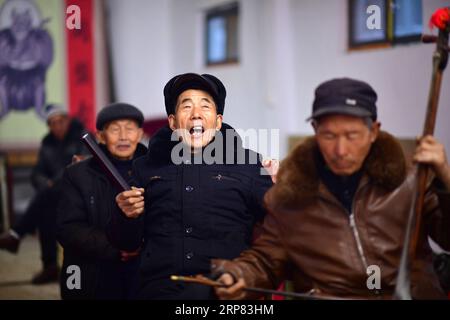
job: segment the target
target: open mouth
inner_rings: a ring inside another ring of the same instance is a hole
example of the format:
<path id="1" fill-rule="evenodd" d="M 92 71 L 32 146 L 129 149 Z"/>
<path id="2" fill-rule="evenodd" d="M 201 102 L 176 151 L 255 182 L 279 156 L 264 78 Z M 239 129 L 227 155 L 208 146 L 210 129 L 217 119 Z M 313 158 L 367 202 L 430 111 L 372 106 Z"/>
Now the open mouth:
<path id="1" fill-rule="evenodd" d="M 194 125 L 189 131 L 190 135 L 195 138 L 197 137 L 201 137 L 205 130 L 203 126 L 201 125 Z"/>
<path id="2" fill-rule="evenodd" d="M 121 151 L 128 150 L 130 147 L 130 145 L 119 145 L 118 144 L 117 149 Z"/>

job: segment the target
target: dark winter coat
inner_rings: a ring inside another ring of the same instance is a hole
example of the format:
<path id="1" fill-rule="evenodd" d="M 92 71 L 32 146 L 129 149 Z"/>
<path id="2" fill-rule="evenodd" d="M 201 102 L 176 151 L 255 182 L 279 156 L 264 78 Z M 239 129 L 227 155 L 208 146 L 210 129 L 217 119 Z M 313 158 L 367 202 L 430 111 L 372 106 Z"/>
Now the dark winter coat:
<path id="1" fill-rule="evenodd" d="M 244 149 L 240 137 L 234 138 L 234 148 L 216 149 L 224 152 L 222 157 L 245 154 L 245 164 L 220 164 L 220 160 L 211 164 L 194 164 L 192 159 L 176 165 L 171 158 L 171 152 L 179 141 L 171 141 L 172 130 L 167 127 L 162 129 L 151 139 L 147 155 L 135 161 L 133 172 L 138 186 L 145 188 L 145 213 L 136 219 L 128 219 L 119 211 L 113 216 L 109 230 L 111 241 L 118 247 L 125 250 L 133 250 L 140 246 L 144 240 L 140 268 L 141 284 L 139 297 L 146 299 L 205 299 L 213 297 L 209 288 L 188 284 L 171 282 L 170 275 L 180 275 L 207 274 L 210 270 L 210 260 L 218 257 L 230 259 L 238 256 L 240 252 L 249 247 L 255 222 L 262 219 L 265 214 L 262 204 L 264 194 L 272 184 L 270 176 L 261 174 L 262 165 L 259 160 L 251 164 L 249 160 L 259 159 L 258 155 L 248 149 Z M 227 129 L 235 134 L 235 130 L 224 123 L 221 132 Z"/>
<path id="2" fill-rule="evenodd" d="M 110 244 L 106 236 L 105 227 L 115 206 L 115 197 L 119 192 L 104 173 L 94 158 L 90 158 L 70 166 L 65 170 L 62 181 L 62 196 L 58 206 L 57 223 L 57 237 L 64 250 L 64 259 L 61 274 L 61 294 L 63 299 L 128 299 L 132 294 L 132 283 L 137 271 L 138 262 L 137 258 L 125 263 L 120 261 L 120 252 Z M 69 266 L 78 266 L 80 270 L 81 289 L 70 288 L 75 282 L 74 278 L 68 279 L 74 272 Z M 146 150 L 145 146 L 139 144 L 133 159 L 145 154 Z M 117 160 L 112 160 L 117 167 Z M 108 156 L 106 148 L 102 147 Z M 129 166 L 131 171 L 131 160 Z"/>

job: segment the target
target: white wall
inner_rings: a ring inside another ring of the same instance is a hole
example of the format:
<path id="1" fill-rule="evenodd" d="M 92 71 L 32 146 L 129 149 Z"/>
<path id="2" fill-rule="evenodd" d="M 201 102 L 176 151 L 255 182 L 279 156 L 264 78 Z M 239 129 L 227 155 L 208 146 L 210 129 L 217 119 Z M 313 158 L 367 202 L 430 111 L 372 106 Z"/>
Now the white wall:
<path id="1" fill-rule="evenodd" d="M 227 0 L 130 0 L 109 0 L 112 21 L 114 60 L 118 68 L 115 72 L 118 98 L 134 103 L 144 109 L 147 117 L 164 114 L 162 88 L 169 78 L 178 73 L 187 72 L 210 73 L 219 77 L 224 83 L 228 91 L 224 119 L 236 128 L 280 128 L 281 146 L 281 156 L 285 156 L 287 149 L 287 139 L 290 134 L 308 134 L 312 132 L 305 120 L 310 114 L 314 90 L 318 84 L 330 78 L 347 76 L 365 80 L 375 88 L 379 95 L 379 115 L 383 128 L 400 137 L 413 137 L 421 133 L 431 74 L 431 58 L 435 46 L 419 44 L 404 45 L 393 48 L 347 52 L 347 0 L 240 0 L 240 63 L 232 65 L 212 67 L 204 66 L 203 22 L 205 10 Z M 436 134 L 450 151 L 450 128 L 447 124 L 450 118 L 450 71 L 447 70 L 442 85 L 441 101 L 436 130 Z M 449 5 L 449 1 L 437 0 L 424 0 L 424 23 L 426 31 L 429 17 L 436 8 Z"/>
<path id="2" fill-rule="evenodd" d="M 296 38 L 292 40 L 296 45 L 295 55 L 297 59 L 296 71 L 298 75 L 299 102 L 297 111 L 295 115 L 298 119 L 305 119 L 310 113 L 310 107 L 313 100 L 313 90 L 321 82 L 329 78 L 346 76 L 353 77 L 367 81 L 375 88 L 379 97 L 378 107 L 380 120 L 383 128 L 398 136 L 405 137 L 415 137 L 421 133 L 426 109 L 431 73 L 431 63 L 434 45 L 414 44 L 398 46 L 393 48 L 347 52 L 347 1 L 343 0 L 321 1 L 305 0 L 299 1 L 292 0 L 291 4 L 295 22 Z M 445 143 L 447 150 L 450 150 L 450 129 L 448 125 L 450 118 L 450 71 L 447 70 L 442 85 L 441 100 L 436 128 L 436 136 Z M 450 1 L 432 0 L 424 0 L 424 31 L 428 32 L 428 20 L 434 10 L 440 7 L 449 5 Z M 301 133 L 311 132 L 310 127 L 301 121 L 297 130 Z"/>
<path id="3" fill-rule="evenodd" d="M 238 64 L 205 67 L 203 36 L 204 32 L 204 12 L 210 8 L 230 1 L 216 0 L 211 1 L 199 0 L 174 0 L 172 5 L 174 12 L 172 19 L 174 44 L 181 49 L 174 48 L 174 73 L 179 73 L 191 71 L 202 73 L 212 73 L 221 79 L 227 88 L 227 95 L 224 120 L 236 128 L 247 130 L 252 128 L 259 129 L 279 129 L 282 138 L 280 150 L 287 150 L 287 126 L 283 123 L 286 118 L 281 109 L 287 105 L 293 103 L 293 90 L 286 90 L 286 86 L 280 86 L 282 79 L 278 75 L 283 75 L 287 71 L 291 72 L 292 68 L 276 45 L 280 42 L 284 42 L 289 45 L 289 39 L 273 32 L 267 28 L 272 16 L 286 0 L 246 0 L 240 2 L 240 23 L 239 27 L 240 35 L 240 60 Z M 270 146 L 266 155 L 276 155 L 277 149 Z M 191 28 L 186 28 L 186 21 L 195 21 L 195 26 Z M 283 25 L 283 17 L 277 17 L 279 23 Z"/>
<path id="4" fill-rule="evenodd" d="M 259 115 L 263 110 L 260 105 L 261 93 L 261 58 L 258 54 L 260 31 L 256 22 L 261 8 L 257 5 L 258 0 L 247 0 L 242 3 L 241 9 L 241 21 L 247 21 L 251 23 L 241 23 L 239 27 L 241 33 L 240 44 L 241 61 L 237 64 L 222 66 L 206 67 L 204 63 L 204 52 L 203 35 L 205 31 L 203 27 L 204 17 L 202 13 L 213 5 L 224 1 L 196 1 L 174 0 L 173 7 L 175 11 L 172 22 L 175 29 L 182 32 L 174 34 L 174 43 L 177 47 L 173 51 L 175 64 L 174 73 L 178 73 L 192 71 L 200 73 L 212 73 L 222 80 L 227 90 L 227 95 L 224 119 L 234 126 L 245 129 L 259 127 L 261 123 Z M 186 21 L 192 21 L 196 24 L 191 30 L 181 30 L 186 27 Z"/>
<path id="5" fill-rule="evenodd" d="M 131 103 L 142 109 L 147 119 L 165 115 L 162 93 L 163 86 L 167 82 L 172 63 L 172 59 L 170 47 L 171 41 L 170 2 L 165 0 L 107 0 L 111 38 L 113 72 L 116 91 L 117 100 Z"/>

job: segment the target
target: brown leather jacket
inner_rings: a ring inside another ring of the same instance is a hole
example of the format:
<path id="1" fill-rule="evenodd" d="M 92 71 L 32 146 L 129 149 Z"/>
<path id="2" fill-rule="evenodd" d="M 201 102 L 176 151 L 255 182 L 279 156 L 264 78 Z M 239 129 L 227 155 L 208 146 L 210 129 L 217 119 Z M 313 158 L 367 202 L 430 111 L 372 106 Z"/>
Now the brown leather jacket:
<path id="1" fill-rule="evenodd" d="M 415 175 L 407 170 L 405 158 L 398 142 L 389 134 L 382 132 L 372 147 L 364 165 L 364 172 L 353 201 L 353 212 L 349 213 L 319 180 L 313 154 L 319 150 L 313 137 L 297 147 L 282 164 L 275 184 L 267 193 L 265 199 L 269 212 L 264 222 L 262 234 L 255 242 L 251 249 L 243 252 L 240 257 L 232 261 L 216 260 L 212 262 L 213 273 L 230 272 L 235 278 L 244 277 L 248 286 L 254 287 L 275 288 L 283 279 L 292 279 L 296 292 L 307 292 L 312 290 L 315 294 L 348 298 L 391 298 L 394 290 L 404 237 L 407 218 L 414 195 Z M 426 195 L 422 238 L 412 272 L 412 296 L 417 299 L 444 298 L 444 294 L 439 285 L 431 263 L 430 250 L 425 236 L 430 236 L 445 249 L 450 249 L 450 193 L 438 192 L 430 185 Z M 372 265 L 379 266 L 381 275 L 381 290 L 367 288 L 368 276 L 367 267 Z M 257 296 L 247 295 L 247 299 Z"/>

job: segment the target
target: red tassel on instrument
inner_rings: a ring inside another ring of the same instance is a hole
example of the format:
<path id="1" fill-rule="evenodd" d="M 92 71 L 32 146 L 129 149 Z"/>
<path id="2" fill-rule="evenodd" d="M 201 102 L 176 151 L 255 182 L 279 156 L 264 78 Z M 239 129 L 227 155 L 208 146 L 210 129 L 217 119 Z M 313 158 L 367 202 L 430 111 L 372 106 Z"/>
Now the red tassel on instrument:
<path id="1" fill-rule="evenodd" d="M 445 8 L 438 9 L 432 16 L 429 22 L 429 26 L 432 30 L 435 26 L 436 27 L 443 30 L 450 24 L 450 8 L 445 7 Z"/>

